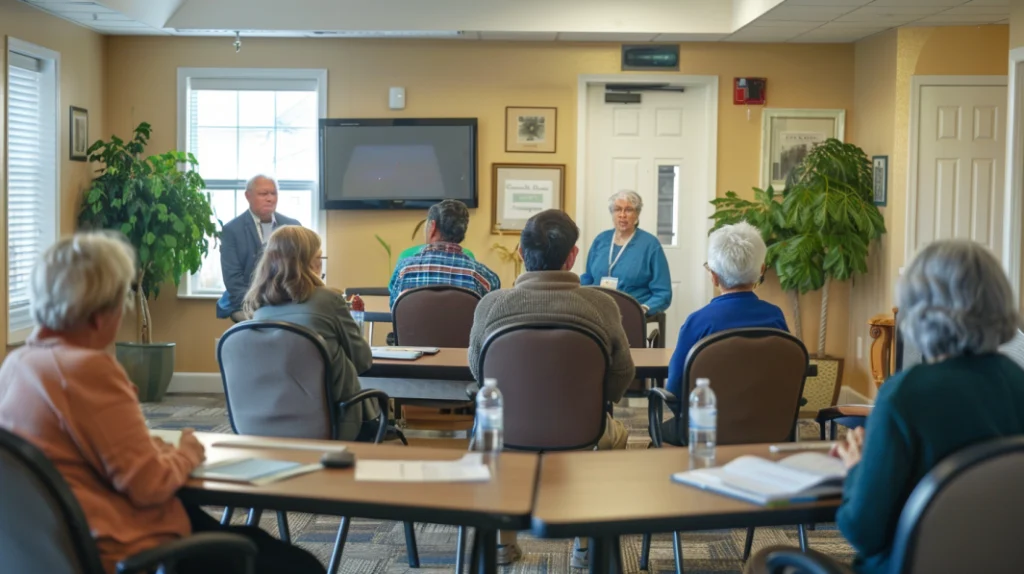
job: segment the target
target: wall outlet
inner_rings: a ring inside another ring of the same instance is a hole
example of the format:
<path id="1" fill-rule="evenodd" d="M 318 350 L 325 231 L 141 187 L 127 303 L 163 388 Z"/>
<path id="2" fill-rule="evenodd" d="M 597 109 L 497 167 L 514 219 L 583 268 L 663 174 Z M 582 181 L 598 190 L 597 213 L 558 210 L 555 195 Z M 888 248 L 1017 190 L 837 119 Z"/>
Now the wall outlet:
<path id="1" fill-rule="evenodd" d="M 863 337 L 858 335 L 856 342 L 856 356 L 858 360 L 863 360 Z"/>

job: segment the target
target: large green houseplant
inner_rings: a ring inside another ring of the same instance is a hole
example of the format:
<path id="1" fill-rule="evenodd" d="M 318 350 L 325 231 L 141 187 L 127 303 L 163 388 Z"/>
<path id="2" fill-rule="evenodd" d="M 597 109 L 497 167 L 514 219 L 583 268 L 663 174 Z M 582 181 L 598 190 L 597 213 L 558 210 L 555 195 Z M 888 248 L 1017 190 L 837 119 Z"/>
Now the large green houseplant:
<path id="1" fill-rule="evenodd" d="M 138 273 L 133 289 L 136 314 L 136 343 L 117 343 L 117 357 L 139 389 L 141 400 L 160 400 L 169 384 L 174 364 L 174 343 L 152 343 L 153 327 L 148 298 L 158 296 L 163 285 L 172 282 L 177 285 L 184 274 L 197 272 L 212 240 L 219 236 L 208 193 L 204 193 L 205 183 L 196 170 L 197 162 L 192 154 L 176 151 L 144 157 L 144 151 L 151 135 L 151 125 L 142 122 L 127 142 L 114 135 L 109 141 L 97 141 L 88 150 L 90 161 L 102 164 L 83 199 L 77 223 L 84 229 L 109 229 L 121 232 L 136 249 L 138 260 Z"/>

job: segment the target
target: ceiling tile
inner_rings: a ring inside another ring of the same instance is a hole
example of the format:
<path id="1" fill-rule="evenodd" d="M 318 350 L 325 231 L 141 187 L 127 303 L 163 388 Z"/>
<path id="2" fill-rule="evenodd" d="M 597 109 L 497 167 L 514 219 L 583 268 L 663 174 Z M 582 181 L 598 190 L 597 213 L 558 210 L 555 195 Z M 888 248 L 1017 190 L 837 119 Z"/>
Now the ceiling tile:
<path id="1" fill-rule="evenodd" d="M 878 20 L 903 19 L 908 21 L 941 12 L 946 8 L 942 7 L 908 6 L 892 7 L 877 7 L 872 5 L 855 10 L 836 19 L 842 21 L 857 21 L 868 22 Z"/>
<path id="2" fill-rule="evenodd" d="M 886 29 L 872 28 L 862 28 L 824 29 L 820 28 L 815 30 L 794 38 L 791 42 L 820 42 L 839 43 L 854 42 L 883 31 Z"/>
<path id="3" fill-rule="evenodd" d="M 958 6 L 964 4 L 965 0 L 876 0 L 870 5 L 873 7 L 905 7 L 909 6 L 946 8 Z"/>
<path id="4" fill-rule="evenodd" d="M 784 5 L 789 6 L 816 6 L 849 7 L 853 8 L 869 4 L 873 0 L 785 0 Z"/>
<path id="5" fill-rule="evenodd" d="M 784 27 L 797 28 L 802 27 L 807 29 L 811 29 L 825 23 L 827 21 L 797 21 L 775 20 L 755 20 L 747 26 L 760 27 Z"/>
<path id="6" fill-rule="evenodd" d="M 756 27 L 748 27 L 734 33 L 724 40 L 728 42 L 784 42 L 801 34 L 807 30 L 803 28 Z"/>
<path id="7" fill-rule="evenodd" d="M 1010 13 L 1009 7 L 991 6 L 961 6 L 948 9 L 941 14 L 946 15 L 996 15 L 1004 17 L 1008 17 Z"/>
<path id="8" fill-rule="evenodd" d="M 931 23 L 945 25 L 975 25 L 996 22 L 1005 19 L 1005 16 L 995 15 L 975 14 L 947 15 L 943 13 L 918 20 L 914 23 L 925 24 Z"/>
<path id="9" fill-rule="evenodd" d="M 479 32 L 481 40 L 500 41 L 555 41 L 558 35 L 556 32 Z"/>
<path id="10" fill-rule="evenodd" d="M 784 3 L 764 14 L 754 21 L 766 20 L 809 21 L 826 21 L 831 20 L 850 12 L 857 8 L 849 6 L 801 6 L 791 5 Z"/>
<path id="11" fill-rule="evenodd" d="M 729 34 L 660 34 L 654 38 L 654 42 L 710 42 L 719 41 L 729 36 Z"/>
<path id="12" fill-rule="evenodd" d="M 986 6 L 1009 7 L 1009 0 L 970 0 L 965 6 L 971 7 L 982 6 Z"/>
<path id="13" fill-rule="evenodd" d="M 850 22 L 837 20 L 823 25 L 827 29 L 840 30 L 887 29 L 901 26 L 902 24 L 894 24 L 885 21 L 865 22 Z"/>
<path id="14" fill-rule="evenodd" d="M 583 42 L 651 42 L 657 34 L 643 33 L 623 33 L 609 32 L 605 33 L 597 32 L 564 32 L 558 34 L 558 41 Z"/>

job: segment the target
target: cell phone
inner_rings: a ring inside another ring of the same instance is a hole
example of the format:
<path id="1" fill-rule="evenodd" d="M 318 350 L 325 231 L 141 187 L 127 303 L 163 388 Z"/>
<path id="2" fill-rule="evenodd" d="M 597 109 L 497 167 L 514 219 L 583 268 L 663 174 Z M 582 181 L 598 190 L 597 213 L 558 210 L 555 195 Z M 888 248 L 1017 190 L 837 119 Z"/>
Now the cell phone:
<path id="1" fill-rule="evenodd" d="M 337 468 L 342 469 L 354 466 L 356 459 L 354 453 L 347 451 L 326 452 L 322 456 L 320 462 L 326 468 Z"/>

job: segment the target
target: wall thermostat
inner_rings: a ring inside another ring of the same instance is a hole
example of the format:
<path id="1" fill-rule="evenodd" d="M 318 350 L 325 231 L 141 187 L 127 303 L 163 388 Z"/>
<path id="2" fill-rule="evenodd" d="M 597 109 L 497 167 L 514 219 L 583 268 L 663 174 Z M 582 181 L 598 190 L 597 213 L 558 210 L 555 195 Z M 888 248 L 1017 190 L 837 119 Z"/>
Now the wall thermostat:
<path id="1" fill-rule="evenodd" d="M 402 87 L 392 87 L 389 91 L 389 107 L 393 110 L 401 110 L 406 108 L 406 98 L 405 89 Z"/>

